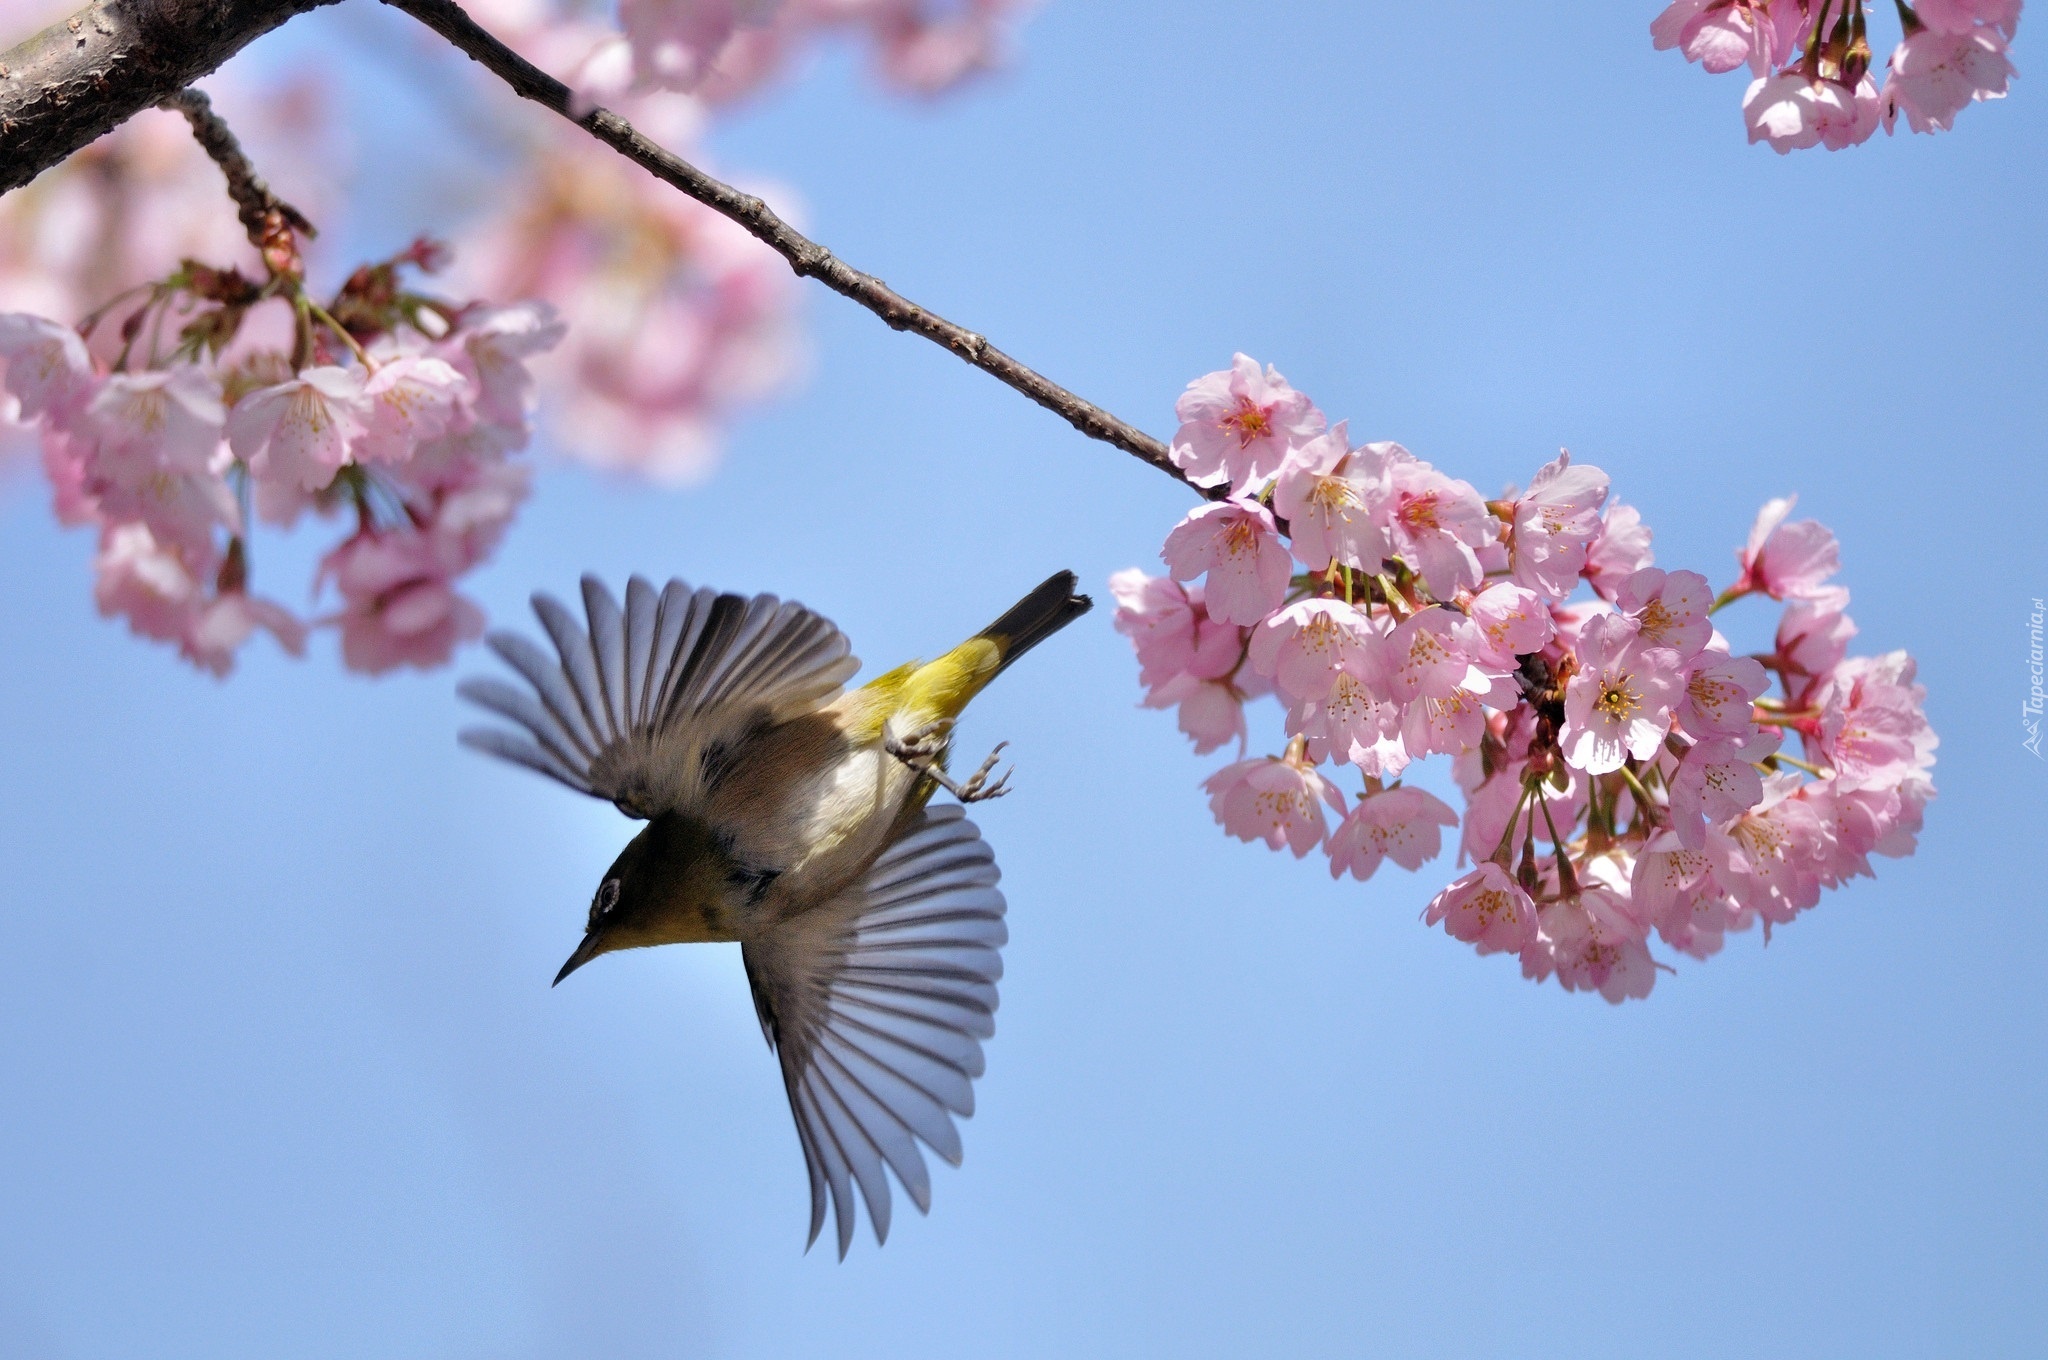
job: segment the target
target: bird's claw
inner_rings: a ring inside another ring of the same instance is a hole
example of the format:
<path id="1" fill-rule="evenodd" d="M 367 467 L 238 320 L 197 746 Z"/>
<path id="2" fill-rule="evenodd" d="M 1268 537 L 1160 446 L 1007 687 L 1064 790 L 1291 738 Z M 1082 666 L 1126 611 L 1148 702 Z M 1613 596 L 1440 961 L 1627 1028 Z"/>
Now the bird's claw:
<path id="1" fill-rule="evenodd" d="M 1015 767 L 1006 770 L 991 782 L 988 777 L 993 771 L 1001 752 L 1009 744 L 1005 741 L 998 744 L 964 784 L 951 790 L 961 802 L 966 803 L 991 799 L 1002 796 L 1009 791 L 1008 781 Z"/>
<path id="2" fill-rule="evenodd" d="M 963 804 L 993 799 L 1009 792 L 1008 782 L 1014 766 L 991 781 L 990 776 L 1007 742 L 999 743 L 973 774 L 963 782 L 955 782 L 937 762 L 945 750 L 950 736 L 950 724 L 942 721 L 929 724 L 900 738 L 889 736 L 884 739 L 885 750 L 921 776 L 928 778 L 952 794 Z"/>

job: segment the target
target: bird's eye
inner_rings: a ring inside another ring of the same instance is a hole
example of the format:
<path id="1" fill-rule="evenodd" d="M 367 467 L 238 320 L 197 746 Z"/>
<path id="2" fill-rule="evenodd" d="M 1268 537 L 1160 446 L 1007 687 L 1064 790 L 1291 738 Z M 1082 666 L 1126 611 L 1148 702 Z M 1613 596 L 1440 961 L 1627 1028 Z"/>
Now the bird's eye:
<path id="1" fill-rule="evenodd" d="M 590 922 L 593 926 L 616 905 L 620 895 L 620 881 L 616 878 L 609 878 L 602 883 L 593 901 L 590 913 Z"/>

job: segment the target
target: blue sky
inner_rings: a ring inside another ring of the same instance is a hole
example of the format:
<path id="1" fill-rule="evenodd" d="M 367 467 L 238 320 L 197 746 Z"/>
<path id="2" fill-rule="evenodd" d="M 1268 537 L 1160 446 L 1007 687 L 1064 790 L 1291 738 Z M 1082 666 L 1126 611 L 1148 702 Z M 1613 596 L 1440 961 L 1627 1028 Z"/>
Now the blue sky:
<path id="1" fill-rule="evenodd" d="M 1742 143 L 1738 77 L 1710 78 L 1647 45 L 1652 6 L 1296 5 L 1251 24 L 1243 6 L 1051 3 L 1026 30 L 1016 70 L 928 112 L 878 96 L 842 58 L 720 129 L 721 163 L 798 186 L 813 230 L 846 257 L 1141 426 L 1167 434 L 1178 389 L 1240 348 L 1276 365 L 1359 438 L 1391 438 L 1490 491 L 1569 447 L 1646 514 L 1661 562 L 1725 579 L 1758 503 L 1789 491 L 1838 533 L 1863 651 L 1913 650 L 1943 745 L 1923 846 L 1764 941 L 1752 932 L 1623 1009 L 1531 984 L 1416 921 L 1449 865 L 1334 885 L 1321 866 L 1227 840 L 1210 824 L 1194 759 L 1166 716 L 1136 709 L 1135 666 L 1102 609 L 1008 674 L 967 719 L 964 743 L 1013 742 L 1017 793 L 980 813 L 1012 907 L 1004 1001 L 961 1171 L 938 1170 L 931 1217 L 900 1216 L 887 1248 L 800 1255 L 807 1197 L 798 1146 L 731 947 L 694 946 L 609 958 L 551 992 L 597 878 L 631 828 L 615 811 L 457 749 L 456 671 L 374 682 L 342 674 L 330 639 L 299 664 L 257 647 L 229 684 L 198 676 L 91 613 L 88 539 L 56 529 L 32 484 L 0 498 L 7 815 L 0 1007 L 0 1353 L 26 1357 L 1153 1356 L 2027 1356 L 2047 1351 L 2048 1167 L 2041 1154 L 2048 768 L 2020 748 L 2029 602 L 2048 593 L 2042 524 L 2048 297 L 2041 106 L 2031 79 L 1942 136 L 1781 158 Z M 727 466 L 702 489 L 662 493 L 555 465 L 476 591 L 498 621 L 519 623 L 527 591 L 635 571 L 798 596 L 837 620 L 877 667 L 949 645 L 1059 566 L 1091 581 L 1153 558 L 1187 493 L 937 351 L 814 289 L 809 384 L 735 432 Z M 343 9 L 304 17 L 242 58 L 258 64 L 348 39 L 363 178 L 391 189 L 352 229 L 365 253 L 422 227 L 408 197 L 460 143 L 376 75 L 366 39 L 405 35 L 399 16 Z"/>

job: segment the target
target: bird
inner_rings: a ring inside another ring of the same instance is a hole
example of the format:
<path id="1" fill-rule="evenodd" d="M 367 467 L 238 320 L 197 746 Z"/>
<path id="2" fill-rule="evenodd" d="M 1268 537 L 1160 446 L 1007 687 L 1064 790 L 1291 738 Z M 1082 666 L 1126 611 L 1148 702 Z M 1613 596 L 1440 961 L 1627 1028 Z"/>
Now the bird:
<path id="1" fill-rule="evenodd" d="M 931 661 L 910 661 L 846 691 L 860 665 L 838 627 L 798 602 L 631 578 L 622 606 L 598 577 L 582 577 L 583 619 L 543 592 L 531 601 L 554 652 L 513 631 L 492 632 L 486 643 L 526 685 L 491 677 L 464 680 L 457 693 L 513 725 L 463 728 L 460 743 L 529 768 L 645 821 L 599 881 L 582 936 L 554 984 L 610 951 L 683 943 L 738 941 L 758 1020 L 780 1067 L 811 1185 L 808 1249 L 818 1241 L 829 1199 L 841 1261 L 854 1237 L 857 1189 L 878 1245 L 886 1242 L 892 1214 L 887 1167 L 922 1214 L 929 1211 L 931 1185 L 919 1142 L 956 1166 L 963 1153 L 953 1117 L 970 1115 L 998 1000 L 1006 906 L 993 853 L 963 807 L 1007 793 L 1009 774 L 991 778 L 1002 744 L 964 781 L 946 772 L 953 726 L 969 701 L 1020 656 L 1091 609 L 1071 571 L 1052 575 L 982 631 Z M 941 788 L 959 801 L 933 804 Z"/>

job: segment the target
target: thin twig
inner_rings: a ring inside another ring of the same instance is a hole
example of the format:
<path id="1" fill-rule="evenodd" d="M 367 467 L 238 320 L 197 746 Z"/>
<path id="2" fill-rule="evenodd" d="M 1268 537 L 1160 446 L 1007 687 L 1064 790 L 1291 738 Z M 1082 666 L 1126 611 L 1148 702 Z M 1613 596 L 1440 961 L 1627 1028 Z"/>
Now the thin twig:
<path id="1" fill-rule="evenodd" d="M 517 94 L 559 114 L 686 195 L 733 220 L 784 257 L 796 275 L 812 277 L 873 312 L 892 328 L 913 332 L 941 346 L 1067 420 L 1082 433 L 1120 448 L 1192 488 L 1193 484 L 1171 460 L 1165 444 L 1053 382 L 988 343 L 985 337 L 958 325 L 903 297 L 877 278 L 855 269 L 788 225 L 760 199 L 721 182 L 652 142 L 619 115 L 599 107 L 577 114 L 569 87 L 531 64 L 475 22 L 452 0 L 385 0 L 425 24 L 506 83 Z M 1223 490 L 1194 487 L 1202 495 L 1219 498 Z"/>
<path id="2" fill-rule="evenodd" d="M 190 86 L 160 101 L 159 107 L 184 115 L 197 141 L 223 173 L 250 241 L 261 251 L 276 234 L 277 219 L 310 238 L 318 235 L 313 225 L 300 211 L 276 196 L 258 174 L 226 122 L 213 110 L 207 94 Z"/>

